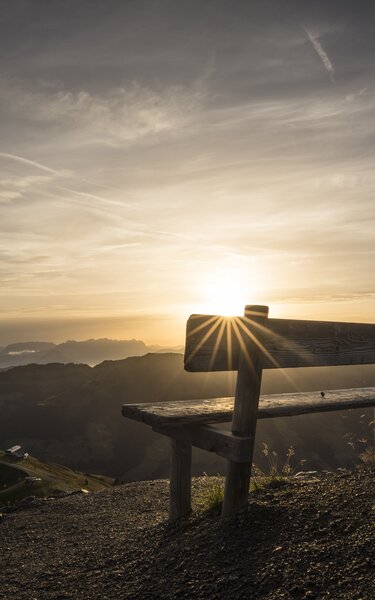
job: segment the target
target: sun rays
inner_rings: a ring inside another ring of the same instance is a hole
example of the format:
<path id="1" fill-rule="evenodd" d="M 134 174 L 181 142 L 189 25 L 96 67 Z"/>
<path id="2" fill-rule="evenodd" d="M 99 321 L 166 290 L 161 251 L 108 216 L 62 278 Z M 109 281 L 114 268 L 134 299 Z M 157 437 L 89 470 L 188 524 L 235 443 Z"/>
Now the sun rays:
<path id="1" fill-rule="evenodd" d="M 185 355 L 185 365 L 188 370 L 225 371 L 238 370 L 240 355 L 243 359 L 248 368 L 255 373 L 254 360 L 255 353 L 259 352 L 263 363 L 262 367 L 280 369 L 285 379 L 298 391 L 298 387 L 277 357 L 284 354 L 299 356 L 303 348 L 296 342 L 273 331 L 272 323 L 279 320 L 272 319 L 270 323 L 266 317 L 263 323 L 258 319 L 266 315 L 255 306 L 253 310 L 245 310 L 245 317 L 240 317 L 197 315 L 192 315 L 189 320 L 187 330 L 187 343 Z M 309 366 L 310 362 L 309 357 L 305 357 L 305 366 Z"/>
<path id="2" fill-rule="evenodd" d="M 186 362 L 190 363 L 197 354 L 204 352 L 204 345 L 209 341 L 210 353 L 209 370 L 216 370 L 215 367 L 218 355 L 224 352 L 227 358 L 224 370 L 232 370 L 235 366 L 233 361 L 234 349 L 239 348 L 249 367 L 253 370 L 253 363 L 249 348 L 249 342 L 254 343 L 257 348 L 272 360 L 273 360 L 261 342 L 243 322 L 239 317 L 217 316 L 211 316 L 207 317 L 200 315 L 194 315 L 190 318 L 201 321 L 187 333 L 187 338 L 195 337 L 192 350 L 186 355 Z M 246 321 L 252 324 L 253 322 L 246 316 Z"/>

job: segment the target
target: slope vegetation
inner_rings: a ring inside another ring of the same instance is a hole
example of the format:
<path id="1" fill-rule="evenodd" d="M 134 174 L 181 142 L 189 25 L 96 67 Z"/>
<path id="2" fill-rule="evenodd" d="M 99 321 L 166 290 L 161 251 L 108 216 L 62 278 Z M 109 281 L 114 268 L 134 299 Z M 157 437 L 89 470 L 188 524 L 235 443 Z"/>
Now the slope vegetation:
<path id="1" fill-rule="evenodd" d="M 0 505 L 12 504 L 19 501 L 28 496 L 44 497 L 55 496 L 64 493 L 70 493 L 79 491 L 83 489 L 89 492 L 99 491 L 111 486 L 114 481 L 109 478 L 79 473 L 61 465 L 44 463 L 31 456 L 20 460 L 7 456 L 4 452 L 0 452 Z"/>

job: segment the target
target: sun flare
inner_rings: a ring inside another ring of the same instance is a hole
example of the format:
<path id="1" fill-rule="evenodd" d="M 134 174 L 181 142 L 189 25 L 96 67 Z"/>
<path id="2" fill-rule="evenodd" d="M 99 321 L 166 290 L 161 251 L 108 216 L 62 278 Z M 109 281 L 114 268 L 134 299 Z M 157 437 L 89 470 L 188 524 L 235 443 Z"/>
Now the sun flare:
<path id="1" fill-rule="evenodd" d="M 202 293 L 205 313 L 217 314 L 225 316 L 239 316 L 243 315 L 245 305 L 254 302 L 254 292 L 245 281 L 244 277 L 235 272 L 230 272 L 225 271 L 216 273 L 207 279 L 202 286 Z"/>

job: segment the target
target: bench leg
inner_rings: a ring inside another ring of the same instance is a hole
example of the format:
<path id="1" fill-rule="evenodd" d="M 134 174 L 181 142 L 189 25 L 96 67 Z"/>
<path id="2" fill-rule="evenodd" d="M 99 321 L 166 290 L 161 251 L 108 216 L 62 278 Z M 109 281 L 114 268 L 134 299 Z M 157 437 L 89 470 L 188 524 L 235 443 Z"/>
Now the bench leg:
<path id="1" fill-rule="evenodd" d="M 247 505 L 251 472 L 251 464 L 247 463 L 239 463 L 229 460 L 228 463 L 223 505 L 222 510 L 222 518 L 229 517 L 242 508 Z"/>
<path id="2" fill-rule="evenodd" d="M 186 516 L 191 512 L 191 466 L 192 448 L 191 444 L 171 438 L 171 464 L 170 487 L 170 504 L 169 515 L 170 519 L 174 519 Z"/>
<path id="3" fill-rule="evenodd" d="M 247 504 L 248 497 L 257 420 L 259 399 L 262 375 L 262 368 L 263 360 L 261 339 L 259 342 L 259 327 L 265 326 L 268 316 L 268 306 L 252 306 L 245 306 L 245 318 L 251 319 L 255 327 L 254 334 L 250 335 L 242 344 L 240 353 L 234 407 L 232 425 L 232 434 L 250 438 L 249 458 L 251 460 L 247 463 L 228 462 L 228 467 L 222 511 L 223 518 L 233 515 L 238 510 Z"/>
<path id="4" fill-rule="evenodd" d="M 235 514 L 235 512 L 247 505 L 249 494 L 249 490 L 252 467 L 252 459 L 254 451 L 255 434 L 257 421 L 255 416 L 251 428 L 253 430 L 249 434 L 249 446 L 248 450 L 251 457 L 251 462 L 241 463 L 230 460 L 228 460 L 223 505 L 221 514 L 222 518 L 229 517 Z"/>

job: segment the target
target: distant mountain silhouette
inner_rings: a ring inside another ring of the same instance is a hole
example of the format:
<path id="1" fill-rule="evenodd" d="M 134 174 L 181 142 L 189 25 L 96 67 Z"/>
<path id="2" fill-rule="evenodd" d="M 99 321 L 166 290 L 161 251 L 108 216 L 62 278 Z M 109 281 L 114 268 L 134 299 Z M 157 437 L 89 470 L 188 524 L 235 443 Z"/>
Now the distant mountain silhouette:
<path id="1" fill-rule="evenodd" d="M 184 371 L 182 354 L 149 354 L 118 361 L 106 361 L 92 368 L 83 364 L 57 364 L 20 366 L 0 372 L 0 449 L 19 443 L 27 451 L 46 461 L 60 463 L 81 471 L 107 474 L 130 480 L 163 477 L 167 475 L 169 460 L 168 454 L 169 440 L 152 432 L 150 428 L 121 416 L 122 403 L 153 402 L 233 395 L 235 375 L 230 373 L 188 373 Z M 354 434 L 357 440 L 371 434 L 368 424 L 372 417 L 372 409 L 263 420 L 258 423 L 256 461 L 262 461 L 261 442 L 265 441 L 282 455 L 292 443 L 299 459 L 307 459 L 307 468 L 329 468 L 352 465 L 356 456 L 345 435 Z M 277 369 L 264 372 L 263 393 L 311 390 L 375 385 L 375 366 L 288 370 L 293 384 Z M 194 473 L 205 471 L 215 474 L 224 470 L 225 462 L 216 455 L 195 451 Z"/>
<path id="2" fill-rule="evenodd" d="M 11 344 L 0 350 L 0 368 L 5 368 L 11 366 L 18 366 L 28 364 L 47 364 L 52 362 L 67 363 L 85 363 L 93 366 L 105 360 L 117 360 L 133 356 L 143 355 L 152 350 L 139 340 L 114 340 L 103 338 L 105 339 L 91 339 L 83 341 L 78 341 L 70 340 L 60 344 L 56 344 L 49 342 L 20 342 Z M 156 351 L 165 351 L 162 347 Z"/>
<path id="3" fill-rule="evenodd" d="M 43 342 L 34 341 L 30 342 L 23 342 L 13 343 L 9 345 L 4 348 L 1 348 L 1 351 L 5 351 L 8 354 L 12 355 L 12 354 L 16 355 L 20 353 L 27 353 L 40 352 L 45 351 L 55 346 L 55 344 L 50 342 Z"/>

